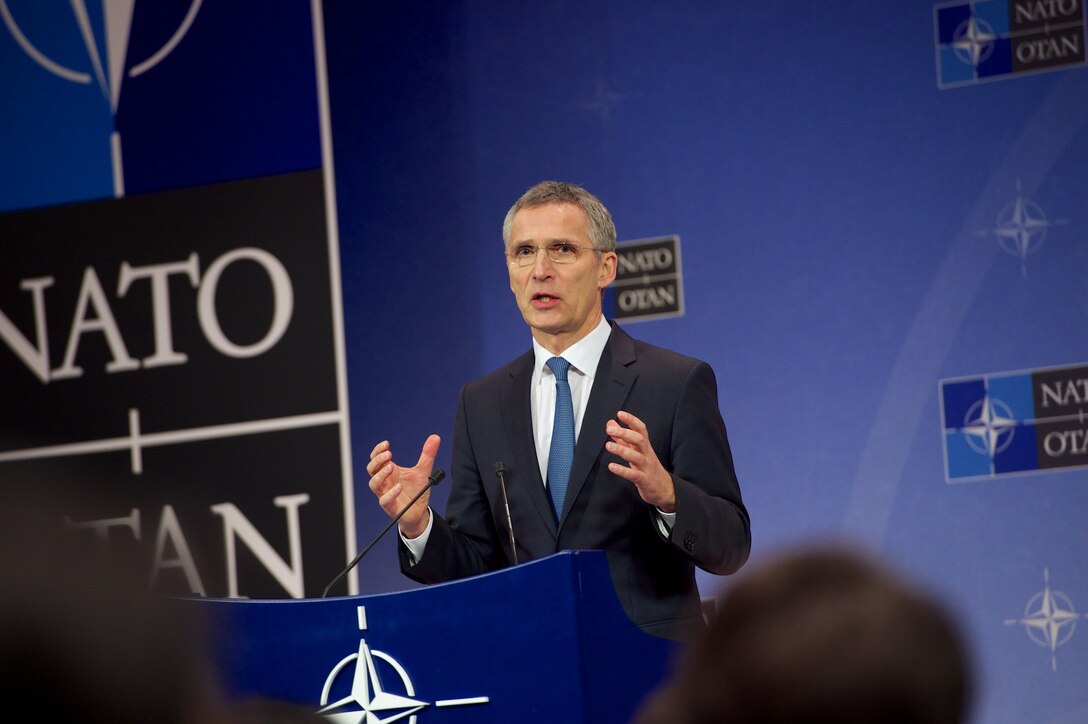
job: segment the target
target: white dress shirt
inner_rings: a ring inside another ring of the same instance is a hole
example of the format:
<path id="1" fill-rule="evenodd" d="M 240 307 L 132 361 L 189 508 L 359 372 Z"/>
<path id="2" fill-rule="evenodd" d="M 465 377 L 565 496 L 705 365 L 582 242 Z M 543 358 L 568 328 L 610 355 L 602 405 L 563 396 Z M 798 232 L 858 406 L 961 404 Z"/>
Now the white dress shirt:
<path id="1" fill-rule="evenodd" d="M 583 338 L 568 348 L 560 355 L 569 362 L 568 381 L 571 391 L 575 428 L 575 441 L 579 437 L 582 423 L 598 365 L 607 343 L 611 328 L 602 316 L 599 324 Z M 533 343 L 535 359 L 531 385 L 532 393 L 530 399 L 533 431 L 542 482 L 547 483 L 547 472 L 554 421 L 556 396 L 555 375 L 545 363 L 555 355 L 546 349 L 534 338 Z"/>

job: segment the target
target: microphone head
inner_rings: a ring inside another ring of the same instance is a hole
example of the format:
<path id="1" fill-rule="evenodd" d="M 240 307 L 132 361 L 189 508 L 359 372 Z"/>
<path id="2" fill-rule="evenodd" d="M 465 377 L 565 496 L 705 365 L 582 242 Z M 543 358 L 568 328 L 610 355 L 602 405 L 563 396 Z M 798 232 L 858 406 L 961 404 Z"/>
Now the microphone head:
<path id="1" fill-rule="evenodd" d="M 504 465 L 502 461 L 497 461 L 494 465 L 494 470 L 497 475 L 500 475 L 504 473 Z"/>
<path id="2" fill-rule="evenodd" d="M 433 485 L 435 485 L 445 477 L 445 473 L 443 469 L 434 470 L 428 480 Z"/>

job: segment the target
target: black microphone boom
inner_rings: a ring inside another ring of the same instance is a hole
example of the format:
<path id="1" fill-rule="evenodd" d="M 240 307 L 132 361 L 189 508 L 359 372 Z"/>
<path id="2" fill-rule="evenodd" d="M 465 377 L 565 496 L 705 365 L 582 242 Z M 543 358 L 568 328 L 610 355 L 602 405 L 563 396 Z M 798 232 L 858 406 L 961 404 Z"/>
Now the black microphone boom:
<path id="1" fill-rule="evenodd" d="M 325 589 L 322 595 L 323 598 L 327 596 L 332 587 L 342 579 L 361 559 L 396 522 L 418 501 L 421 496 L 445 477 L 443 469 L 437 469 L 429 477 L 427 483 L 389 523 L 349 564 L 344 570 L 339 573 Z"/>
<path id="2" fill-rule="evenodd" d="M 513 530 L 510 510 L 504 478 L 504 465 L 501 461 L 497 461 L 494 466 L 496 475 L 498 476 L 506 514 L 513 563 L 516 565 L 518 562 L 516 548 L 516 544 Z"/>

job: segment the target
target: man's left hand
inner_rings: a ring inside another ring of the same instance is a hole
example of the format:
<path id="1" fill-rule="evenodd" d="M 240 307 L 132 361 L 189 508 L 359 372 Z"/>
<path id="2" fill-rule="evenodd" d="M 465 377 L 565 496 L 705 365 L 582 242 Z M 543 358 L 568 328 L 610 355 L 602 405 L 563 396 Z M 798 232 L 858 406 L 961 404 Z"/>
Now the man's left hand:
<path id="1" fill-rule="evenodd" d="M 676 509 L 675 487 L 671 476 L 661 464 L 650 442 L 647 427 L 639 418 L 625 411 L 618 411 L 617 416 L 619 422 L 610 419 L 606 424 L 606 432 L 611 439 L 606 445 L 606 449 L 627 462 L 626 466 L 619 463 L 610 463 L 608 467 L 611 472 L 632 482 L 636 487 L 642 499 L 665 513 L 673 513 Z"/>

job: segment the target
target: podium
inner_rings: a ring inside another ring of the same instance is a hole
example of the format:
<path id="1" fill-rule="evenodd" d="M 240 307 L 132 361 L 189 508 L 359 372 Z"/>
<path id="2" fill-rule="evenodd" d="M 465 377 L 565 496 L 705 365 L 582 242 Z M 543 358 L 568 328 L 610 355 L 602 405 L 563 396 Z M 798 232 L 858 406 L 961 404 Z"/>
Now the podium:
<path id="1" fill-rule="evenodd" d="M 214 652 L 228 695 L 235 697 L 264 696 L 311 705 L 334 722 L 474 723 L 628 723 L 648 692 L 663 679 L 680 643 L 643 634 L 624 613 L 613 589 L 603 551 L 568 551 L 485 575 L 395 593 L 304 600 L 194 599 L 211 626 Z"/>

